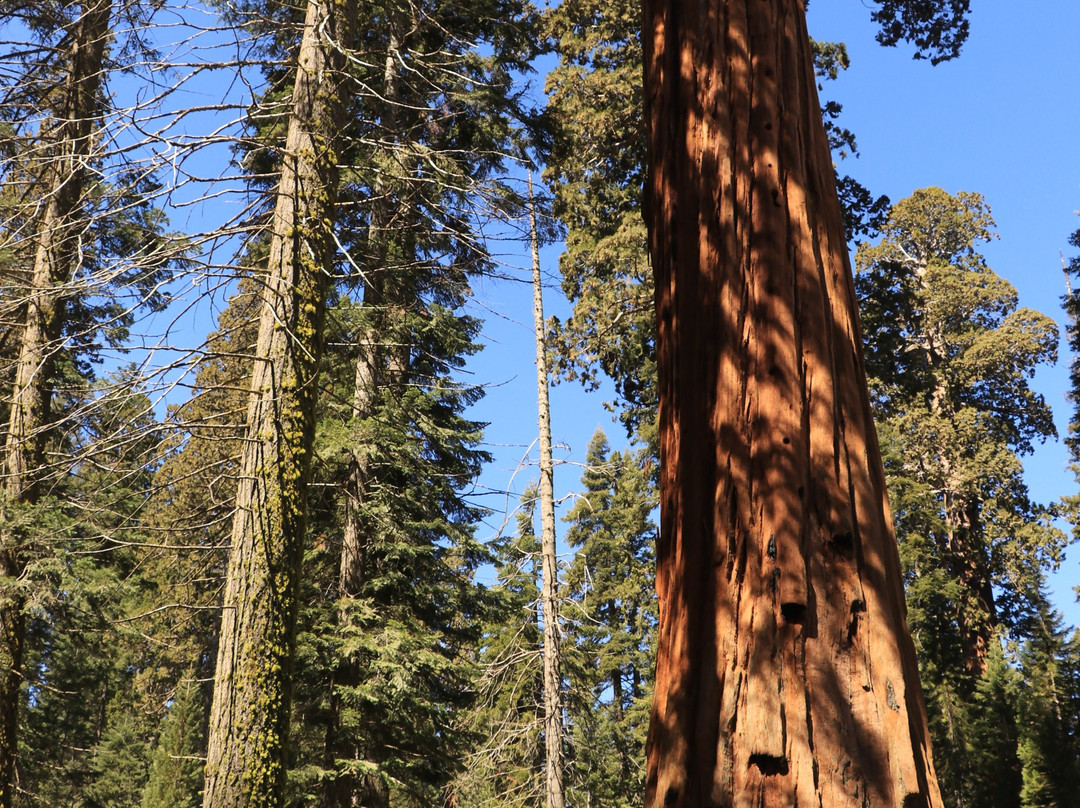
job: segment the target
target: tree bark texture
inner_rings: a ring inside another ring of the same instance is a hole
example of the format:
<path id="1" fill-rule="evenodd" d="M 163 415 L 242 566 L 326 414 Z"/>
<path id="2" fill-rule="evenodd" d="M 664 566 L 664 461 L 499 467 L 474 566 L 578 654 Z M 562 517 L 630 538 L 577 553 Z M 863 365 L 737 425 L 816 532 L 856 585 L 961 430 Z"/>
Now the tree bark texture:
<path id="1" fill-rule="evenodd" d="M 553 465 L 550 422 L 549 379 L 536 215 L 532 195 L 532 180 L 529 176 L 529 206 L 533 280 L 539 426 L 541 546 L 542 572 L 543 656 L 545 763 L 545 782 L 546 808 L 564 808 L 563 706 L 560 650 L 561 640 L 558 597 L 558 577 L 553 480 Z"/>
<path id="2" fill-rule="evenodd" d="M 298 586 L 305 531 L 306 499 L 313 440 L 318 369 L 323 349 L 327 286 L 334 254 L 332 232 L 338 177 L 338 148 L 348 90 L 342 44 L 350 42 L 354 11 L 349 0 L 311 1 L 307 6 L 292 101 L 292 107 L 272 224 L 270 249 L 227 572 L 213 704 L 210 715 L 204 808 L 275 808 L 283 804 Z"/>
<path id="3" fill-rule="evenodd" d="M 93 146 L 93 133 L 99 117 L 98 98 L 104 66 L 112 6 L 111 0 L 84 3 L 69 35 L 63 82 L 50 106 L 50 118 L 42 126 L 40 209 L 35 225 L 35 247 L 10 407 L 10 416 L 4 448 L 2 481 L 0 485 L 0 575 L 5 583 L 0 590 L 0 808 L 13 805 L 16 782 L 17 735 L 25 630 L 22 596 L 17 585 L 27 564 L 25 539 L 19 526 L 19 509 L 37 503 L 48 438 L 55 363 L 65 319 L 65 289 L 77 267 L 76 257 L 87 226 L 79 218 Z"/>
<path id="4" fill-rule="evenodd" d="M 660 611 L 658 662 L 649 740 L 646 801 L 647 808 L 940 806 L 913 648 L 907 629 L 899 560 L 866 386 L 854 293 L 832 165 L 819 108 L 803 8 L 800 0 L 645 0 L 644 37 L 650 173 L 646 213 L 656 285 L 660 392 L 661 520 L 657 578 Z"/>

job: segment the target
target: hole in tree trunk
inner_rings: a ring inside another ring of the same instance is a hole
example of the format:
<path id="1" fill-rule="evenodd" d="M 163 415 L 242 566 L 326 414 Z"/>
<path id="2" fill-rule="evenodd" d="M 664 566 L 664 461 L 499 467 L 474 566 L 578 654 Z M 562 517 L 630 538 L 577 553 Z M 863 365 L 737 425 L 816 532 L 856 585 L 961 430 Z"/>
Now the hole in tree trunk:
<path id="1" fill-rule="evenodd" d="M 804 624 L 805 622 L 807 609 L 805 604 L 794 602 L 782 603 L 780 609 L 783 619 L 790 624 Z"/>
<path id="2" fill-rule="evenodd" d="M 850 553 L 854 546 L 854 536 L 852 531 L 844 532 L 833 534 L 831 543 L 834 551 L 838 553 L 845 554 Z"/>
<path id="3" fill-rule="evenodd" d="M 752 754 L 749 759 L 749 765 L 757 767 L 763 776 L 769 776 L 786 775 L 788 772 L 788 763 L 786 758 L 762 754 Z"/>

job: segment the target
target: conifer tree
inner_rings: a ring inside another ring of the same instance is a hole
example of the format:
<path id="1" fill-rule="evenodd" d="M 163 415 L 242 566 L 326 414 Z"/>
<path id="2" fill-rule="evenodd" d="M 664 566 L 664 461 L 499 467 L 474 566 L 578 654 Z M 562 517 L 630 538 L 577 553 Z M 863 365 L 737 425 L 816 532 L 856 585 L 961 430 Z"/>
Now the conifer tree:
<path id="1" fill-rule="evenodd" d="M 1020 459 L 1034 443 L 1055 436 L 1049 407 L 1028 385 L 1037 365 L 1055 361 L 1057 326 L 1046 316 L 1017 306 L 1016 290 L 988 267 L 976 248 L 993 236 L 993 221 L 981 195 L 929 188 L 917 192 L 891 208 L 880 245 L 862 245 L 858 253 L 856 289 L 861 304 L 870 388 L 876 410 L 906 580 L 910 623 L 919 653 L 942 787 L 948 797 L 976 805 L 1003 805 L 1007 795 L 1016 804 L 1020 788 L 1014 689 L 999 648 L 1002 632 L 1015 643 L 1040 640 L 1043 574 L 1059 562 L 1065 538 L 1051 523 L 1053 511 L 1030 501 Z"/>
<path id="2" fill-rule="evenodd" d="M 613 380 L 618 397 L 621 418 L 630 432 L 645 427 L 640 439 L 651 445 L 657 402 L 652 279 L 642 209 L 645 174 L 645 136 L 639 4 L 630 0 L 568 0 L 549 10 L 544 20 L 560 61 L 547 75 L 548 112 L 553 129 L 545 174 L 554 191 L 554 214 L 566 229 L 565 251 L 560 258 L 563 291 L 574 306 L 569 318 L 552 322 L 552 344 L 559 372 L 594 388 L 599 372 Z M 872 234 L 888 202 L 886 197 L 875 197 L 852 177 L 837 175 L 849 239 Z M 838 161 L 858 152 L 854 135 L 838 123 L 842 105 L 832 100 L 823 109 L 830 145 Z M 850 64 L 843 43 L 813 42 L 815 69 L 820 81 L 833 79 Z"/>
<path id="3" fill-rule="evenodd" d="M 478 699 L 466 722 L 479 739 L 478 747 L 469 754 L 464 770 L 455 783 L 454 792 L 463 808 L 539 808 L 544 804 L 543 671 L 541 658 L 542 634 L 539 620 L 541 567 L 540 541 L 535 531 L 536 506 L 540 495 L 535 483 L 522 491 L 514 535 L 500 537 L 494 544 L 496 579 L 492 592 L 495 602 L 485 625 L 479 658 Z"/>
<path id="4" fill-rule="evenodd" d="M 305 535 L 307 487 L 313 446 L 317 376 L 322 354 L 327 290 L 334 249 L 332 226 L 338 187 L 340 136 L 351 88 L 344 75 L 345 49 L 354 43 L 352 4 L 335 2 L 326 7 L 309 2 L 299 50 L 284 155 L 275 206 L 237 496 L 209 728 L 204 807 L 282 806 L 286 770 L 298 588 Z"/>
<path id="5" fill-rule="evenodd" d="M 912 502 L 897 496 L 901 544 L 913 531 L 905 530 L 907 518 L 938 523 L 931 531 L 919 530 L 927 559 L 907 555 L 909 569 L 941 568 L 961 589 L 958 626 L 962 666 L 981 675 L 992 635 L 1002 620 L 1016 624 L 1037 597 L 1041 571 L 1060 557 L 1062 536 L 1046 526 L 1047 512 L 1030 502 L 1021 478 L 1019 456 L 1031 451 L 1032 444 L 1057 435 L 1048 405 L 1028 384 L 1037 366 L 1056 359 L 1057 327 L 1047 316 L 1017 306 L 1016 290 L 988 267 L 976 247 L 994 236 L 989 211 L 979 194 L 961 193 L 954 196 L 935 188 L 918 191 L 892 208 L 879 246 L 862 245 L 856 261 L 871 389 L 885 437 L 894 475 L 938 493 L 918 514 L 904 507 Z"/>
<path id="6" fill-rule="evenodd" d="M 571 681 L 571 712 L 573 761 L 576 773 L 571 790 L 574 803 L 626 806 L 636 805 L 644 788 L 645 739 L 655 651 L 656 602 L 653 588 L 655 529 L 649 515 L 655 507 L 655 494 L 647 472 L 648 451 L 611 452 L 605 435 L 599 429 L 589 444 L 582 481 L 585 490 L 565 518 L 570 524 L 565 539 L 576 551 L 564 584 L 573 605 L 568 609 L 567 641 L 579 663 L 574 669 L 581 681 Z"/>
<path id="7" fill-rule="evenodd" d="M 565 808 L 565 776 L 563 675 L 561 658 L 562 632 L 559 567 L 557 558 L 551 429 L 548 358 L 545 328 L 537 220 L 530 173 L 529 182 L 529 213 L 531 244 L 534 327 L 535 331 L 540 471 L 540 499 L 542 572 L 541 593 L 543 636 L 545 771 L 545 808 Z"/>
<path id="8" fill-rule="evenodd" d="M 914 651 L 905 621 L 901 573 L 866 386 L 843 222 L 817 96 L 803 2 L 646 0 L 642 35 L 649 169 L 645 208 L 656 293 L 661 529 L 657 552 L 658 642 L 645 801 L 648 808 L 720 805 L 942 806 L 932 761 Z M 891 36 L 911 38 L 937 58 L 954 56 L 962 40 L 965 3 L 884 3 L 877 15 Z"/>
<path id="9" fill-rule="evenodd" d="M 143 444 L 119 422 L 112 437 L 101 433 L 119 399 L 130 405 L 141 382 L 135 374 L 117 375 L 127 389 L 108 389 L 95 377 L 94 366 L 108 348 L 124 352 L 136 316 L 167 301 L 162 286 L 184 256 L 184 239 L 164 235 L 165 219 L 155 203 L 160 190 L 152 169 L 130 157 L 136 146 L 118 147 L 114 139 L 121 114 L 115 94 L 102 91 L 109 75 L 138 72 L 147 48 L 133 28 L 148 23 L 154 10 L 148 3 L 101 1 L 65 4 L 12 3 L 0 10 L 0 24 L 11 41 L 26 42 L 4 56 L 0 173 L 2 205 L 0 252 L 5 258 L 0 316 L 10 331 L 2 350 L 3 475 L 0 481 L 0 567 L 4 580 L 0 613 L 0 805 L 12 805 L 17 727 L 33 724 L 31 716 L 19 717 L 20 684 L 32 679 L 47 692 L 59 669 L 34 670 L 27 661 L 58 649 L 44 647 L 44 639 L 77 629 L 47 625 L 54 616 L 76 614 L 51 589 L 75 540 L 91 541 L 115 501 L 115 513 L 129 512 L 128 494 L 141 498 L 142 474 L 123 447 Z M 101 546 L 99 564 L 73 563 L 65 592 L 78 601 L 81 587 L 109 577 L 130 560 L 107 558 L 113 547 Z M 104 607 L 94 597 L 91 622 L 116 606 L 106 596 Z M 138 525 L 107 525 L 114 538 Z M 126 414 L 153 431 L 134 405 Z M 96 492 L 84 481 L 92 476 L 104 487 Z M 112 466 L 114 476 L 90 472 Z M 23 782 L 41 783 L 27 770 Z M 30 754 L 52 754 L 29 746 Z M 73 765 L 86 764 L 85 751 Z M 86 507 L 89 499 L 103 510 Z"/>
<path id="10" fill-rule="evenodd" d="M 26 682 L 30 696 L 21 723 L 18 804 L 27 806 L 70 805 L 136 805 L 146 776 L 145 753 L 152 738 L 143 716 L 157 712 L 156 693 L 143 678 L 158 665 L 159 646 L 131 622 L 153 602 L 148 581 L 140 574 L 148 554 L 139 547 L 149 540 L 142 518 L 160 443 L 146 397 L 134 392 L 120 398 L 113 393 L 99 401 L 79 429 L 80 441 L 66 440 L 57 449 L 85 459 L 54 484 L 36 529 L 48 532 L 47 554 L 41 554 L 27 570 L 28 614 Z M 103 380 L 101 387 L 108 391 L 126 386 L 130 372 L 117 381 Z M 88 398 L 99 391 L 83 391 Z"/>
<path id="11" fill-rule="evenodd" d="M 196 808 L 200 805 L 203 780 L 203 733 L 204 713 L 202 692 L 197 682 L 186 678 L 178 687 L 164 722 L 162 730 L 150 761 L 148 780 L 142 795 L 140 808 Z"/>
<path id="12" fill-rule="evenodd" d="M 331 686 L 323 777 L 327 805 L 347 805 L 358 797 L 383 805 L 393 797 L 428 804 L 460 766 L 461 729 L 447 715 L 468 704 L 468 676 L 483 598 L 471 576 L 484 554 L 471 532 L 480 512 L 463 497 L 486 455 L 477 449 L 480 425 L 466 419 L 465 410 L 480 393 L 453 378 L 474 347 L 477 321 L 460 313 L 472 278 L 492 267 L 478 224 L 486 209 L 508 193 L 499 180 L 513 120 L 525 115 L 513 93 L 511 71 L 523 69 L 535 48 L 529 41 L 533 11 L 528 4 L 501 1 L 471 6 L 467 16 L 441 2 L 394 6 L 374 15 L 364 46 L 373 68 L 362 77 L 371 94 L 356 100 L 356 129 L 350 129 L 348 193 L 354 212 L 337 233 L 351 253 L 341 294 L 363 297 L 359 308 L 345 300 L 333 313 L 353 367 L 339 401 L 350 401 L 349 413 L 329 407 L 346 427 L 324 431 L 335 464 L 345 460 L 337 582 L 338 613 L 331 621 L 338 645 Z M 375 686 L 392 667 L 389 635 L 408 646 L 425 665 L 415 667 L 395 691 L 401 702 L 386 699 Z M 477 41 L 491 46 L 482 56 Z M 340 467 L 327 473 L 342 480 Z"/>

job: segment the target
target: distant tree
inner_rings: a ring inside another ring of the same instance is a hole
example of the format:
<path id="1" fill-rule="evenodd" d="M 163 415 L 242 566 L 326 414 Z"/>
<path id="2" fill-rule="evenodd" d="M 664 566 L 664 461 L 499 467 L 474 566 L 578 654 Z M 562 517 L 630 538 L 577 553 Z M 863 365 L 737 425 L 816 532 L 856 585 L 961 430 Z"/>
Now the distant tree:
<path id="1" fill-rule="evenodd" d="M 923 674 L 943 791 L 951 798 L 975 805 L 1002 805 L 1005 793 L 1018 800 L 1019 782 L 1006 781 L 1009 770 L 1019 778 L 1013 698 L 999 647 L 1002 631 L 1015 642 L 1038 639 L 1044 573 L 1059 563 L 1066 537 L 1052 525 L 1054 511 L 1030 501 L 1020 458 L 1034 443 L 1056 435 L 1048 405 L 1028 384 L 1038 366 L 1056 359 L 1057 327 L 1047 316 L 1017 306 L 1017 291 L 988 267 L 977 247 L 994 236 L 990 212 L 981 195 L 930 188 L 917 191 L 891 208 L 878 245 L 863 244 L 858 251 L 856 289 L 861 305 L 869 384 L 876 412 L 907 587 L 909 618 Z M 1002 760 L 1007 748 L 1012 770 Z"/>
<path id="2" fill-rule="evenodd" d="M 576 773 L 569 789 L 573 803 L 628 807 L 638 803 L 644 787 L 645 743 L 655 650 L 656 604 L 653 586 L 656 528 L 649 517 L 655 506 L 655 494 L 648 472 L 648 451 L 611 452 L 605 435 L 599 429 L 589 443 L 582 480 L 584 490 L 564 519 L 570 524 L 565 540 L 576 551 L 563 585 L 571 602 L 566 608 L 568 654 L 576 658 L 569 708 L 572 733 L 572 760 Z"/>
<path id="3" fill-rule="evenodd" d="M 133 624 L 152 601 L 153 583 L 143 570 L 149 555 L 141 546 L 152 539 L 142 518 L 161 444 L 148 398 L 133 391 L 119 395 L 132 379 L 130 370 L 80 393 L 96 403 L 74 434 L 68 433 L 53 449 L 75 458 L 68 473 L 51 481 L 49 495 L 39 500 L 38 518 L 29 534 L 41 544 L 25 574 L 27 626 L 24 702 L 20 725 L 19 806 L 136 806 L 146 774 L 146 752 L 153 736 L 144 718 L 159 710 L 153 679 L 162 647 Z M 68 387 L 58 404 L 74 392 Z M 86 406 L 67 403 L 78 411 Z"/>
<path id="4" fill-rule="evenodd" d="M 540 495 L 535 483 L 522 491 L 514 534 L 500 537 L 494 544 L 496 580 L 492 588 L 496 603 L 484 627 L 479 661 L 478 699 L 464 723 L 476 733 L 480 743 L 469 755 L 453 789 L 463 808 L 540 808 L 545 804 L 544 762 L 545 758 L 542 641 L 540 620 L 541 547 L 535 531 L 536 506 Z"/>
<path id="5" fill-rule="evenodd" d="M 1070 258 L 1064 268 L 1066 275 L 1067 294 L 1063 297 L 1063 305 L 1068 317 L 1066 332 L 1068 344 L 1074 356 L 1070 364 L 1070 399 L 1073 403 L 1073 409 L 1064 443 L 1069 449 L 1072 471 L 1080 482 L 1080 288 L 1074 288 L 1074 282 L 1080 287 L 1080 255 Z M 1073 536 L 1080 536 L 1080 494 L 1065 498 L 1066 514 L 1073 526 Z M 1069 242 L 1072 247 L 1080 249 L 1080 228 L 1070 235 Z"/>
<path id="6" fill-rule="evenodd" d="M 548 349 L 546 340 L 537 219 L 530 174 L 528 200 L 531 242 L 533 305 L 536 357 L 538 415 L 538 441 L 540 474 L 539 495 L 541 526 L 541 609 L 543 629 L 545 776 L 545 808 L 565 808 L 564 698 L 561 650 L 563 629 L 560 605 L 560 580 L 556 541 L 555 511 L 549 385 Z"/>
<path id="7" fill-rule="evenodd" d="M 857 289 L 862 309 L 868 373 L 893 477 L 931 493 L 917 513 L 912 499 L 897 495 L 899 534 L 911 582 L 917 591 L 919 571 L 941 569 L 961 592 L 957 608 L 962 666 L 981 675 L 992 636 L 1002 619 L 1015 626 L 1036 599 L 1041 571 L 1059 561 L 1064 537 L 1048 525 L 1050 513 L 1029 501 L 1019 456 L 1031 451 L 1032 444 L 1057 435 L 1048 405 L 1028 384 L 1038 366 L 1056 360 L 1057 325 L 1043 314 L 1017 306 L 1017 291 L 989 268 L 975 247 L 993 236 L 993 221 L 981 196 L 964 192 L 953 197 L 938 188 L 920 190 L 892 208 L 879 245 L 859 247 Z"/>
<path id="8" fill-rule="evenodd" d="M 196 808 L 200 805 L 203 781 L 204 721 L 205 712 L 201 687 L 194 680 L 186 679 L 178 686 L 150 762 L 148 779 L 141 798 L 140 808 Z"/>

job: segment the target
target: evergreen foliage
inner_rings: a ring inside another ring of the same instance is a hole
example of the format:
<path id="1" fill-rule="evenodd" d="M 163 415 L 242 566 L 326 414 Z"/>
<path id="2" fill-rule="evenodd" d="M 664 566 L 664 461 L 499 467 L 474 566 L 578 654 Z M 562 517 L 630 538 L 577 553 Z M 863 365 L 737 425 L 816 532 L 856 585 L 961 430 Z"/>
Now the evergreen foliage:
<path id="1" fill-rule="evenodd" d="M 454 791 L 462 808 L 539 808 L 544 803 L 544 773 L 542 635 L 539 618 L 541 564 L 539 536 L 535 532 L 535 513 L 539 495 L 536 485 L 531 485 L 522 493 L 515 534 L 499 538 L 491 548 L 495 556 L 496 581 L 491 590 L 495 605 L 485 623 L 478 656 L 480 676 L 476 684 L 478 698 L 465 723 L 480 741 L 468 756 L 466 766 L 455 782 Z"/>
<path id="2" fill-rule="evenodd" d="M 552 129 L 544 174 L 554 193 L 553 213 L 565 228 L 565 249 L 560 258 L 563 291 L 574 307 L 568 319 L 551 318 L 550 344 L 560 374 L 595 390 L 599 373 L 611 379 L 618 395 L 617 408 L 629 433 L 648 446 L 652 443 L 657 404 L 652 274 L 649 264 L 642 208 L 646 158 L 639 3 L 627 1 L 567 0 L 546 12 L 546 31 L 560 60 L 547 76 L 548 118 Z M 849 239 L 872 236 L 882 221 L 889 198 L 877 197 L 852 177 L 836 173 Z M 831 100 L 822 109 L 831 147 L 839 159 L 858 153 L 854 135 L 837 122 L 843 107 Z M 814 42 L 815 67 L 820 81 L 833 79 L 850 64 L 843 43 Z"/>
<path id="3" fill-rule="evenodd" d="M 137 806 L 146 773 L 152 723 L 145 720 L 160 713 L 162 647 L 143 631 L 138 617 L 154 605 L 154 578 L 142 571 L 150 556 L 140 545 L 151 541 L 142 518 L 159 452 L 159 441 L 146 397 L 135 393 L 118 398 L 115 393 L 102 400 L 82 426 L 77 440 L 64 446 L 73 456 L 85 458 L 38 508 L 45 517 L 35 520 L 41 552 L 27 570 L 28 626 L 25 727 L 21 741 L 21 757 L 34 765 L 20 765 L 21 806 Z M 107 392 L 124 384 L 108 379 L 102 386 Z"/>
<path id="4" fill-rule="evenodd" d="M 1055 509 L 1032 502 L 1022 478 L 1021 456 L 1056 434 L 1048 405 L 1028 384 L 1037 366 L 1056 359 L 1057 327 L 1047 316 L 1017 306 L 1016 290 L 989 268 L 976 247 L 994 236 L 990 211 L 980 195 L 928 188 L 893 206 L 878 245 L 862 245 L 858 251 L 856 286 L 862 310 L 867 367 L 906 578 L 909 622 L 917 646 L 942 790 L 965 805 L 1017 805 L 1022 780 L 1027 791 L 1036 790 L 1037 743 L 1018 735 L 1017 675 L 1000 656 L 1001 635 L 1025 648 L 1045 639 L 1040 616 L 1045 612 L 1044 575 L 1059 563 L 1066 539 L 1052 523 Z M 1015 759 L 1022 740 L 1023 761 Z"/>
<path id="5" fill-rule="evenodd" d="M 567 645 L 578 662 L 571 688 L 574 697 L 571 708 L 573 762 L 575 774 L 570 792 L 573 803 L 626 807 L 637 804 L 644 789 L 645 749 L 655 652 L 656 606 L 654 590 L 656 528 L 650 517 L 656 506 L 654 487 L 648 473 L 649 457 L 647 450 L 612 452 L 603 432 L 598 430 L 589 444 L 582 481 L 585 490 L 565 518 L 570 524 L 565 541 L 577 550 L 564 582 L 573 606 L 567 609 Z"/>
<path id="6" fill-rule="evenodd" d="M 140 808 L 197 808 L 201 803 L 205 712 L 202 691 L 197 682 L 187 678 L 180 683 L 165 719 L 156 746 L 150 759 L 148 779 L 139 804 Z"/>
<path id="7" fill-rule="evenodd" d="M 530 117 L 511 91 L 511 71 L 524 70 L 533 53 L 530 6 L 515 2 L 495 2 L 462 8 L 433 3 L 361 9 L 363 36 L 351 65 L 358 87 L 342 152 L 341 216 L 335 235 L 343 249 L 329 322 L 329 348 L 322 375 L 315 478 L 309 526 L 305 606 L 300 618 L 293 799 L 311 799 L 321 788 L 325 805 L 352 804 L 352 800 L 428 805 L 437 803 L 459 766 L 468 734 L 454 717 L 471 699 L 474 655 L 486 602 L 472 575 L 487 555 L 472 534 L 480 512 L 464 498 L 486 455 L 477 449 L 481 426 L 463 417 L 480 393 L 453 380 L 473 346 L 477 322 L 460 314 L 470 278 L 492 266 L 478 232 L 477 210 L 513 197 L 494 181 L 508 150 L 512 121 Z M 257 188 L 271 188 L 283 153 L 279 100 L 290 93 L 295 14 L 286 6 L 249 2 L 231 12 L 249 23 L 263 53 L 281 60 L 267 62 L 265 91 L 250 120 L 242 160 L 253 169 Z M 212 462 L 218 446 L 201 442 Z"/>
<path id="8" fill-rule="evenodd" d="M 321 491 L 313 505 L 308 606 L 303 615 L 299 641 L 303 674 L 298 681 L 299 723 L 313 745 L 298 748 L 297 785 L 347 774 L 367 783 L 384 783 L 394 804 L 427 805 L 437 802 L 459 766 L 469 736 L 455 718 L 471 700 L 474 651 L 487 607 L 484 595 L 473 579 L 475 568 L 489 557 L 472 532 L 481 512 L 462 497 L 487 455 L 477 449 L 481 426 L 461 414 L 479 393 L 455 383 L 451 377 L 472 347 L 473 321 L 436 305 L 414 315 L 409 365 L 395 386 L 383 388 L 368 418 L 352 419 L 350 402 L 355 366 L 355 342 L 345 330 L 332 337 L 346 349 L 331 355 L 326 374 L 327 406 L 320 416 L 319 455 L 324 459 L 315 476 Z M 359 589 L 348 596 L 325 597 L 338 589 L 342 516 L 342 482 L 354 447 L 363 446 L 370 472 L 359 511 L 367 534 Z M 332 701 L 339 700 L 341 716 L 333 726 L 340 748 L 352 750 L 350 756 L 325 757 L 326 722 L 333 719 Z M 334 313 L 338 327 L 363 328 L 362 310 L 343 299 Z"/>
<path id="9" fill-rule="evenodd" d="M 625 0 L 566 0 L 542 13 L 525 0 L 356 3 L 360 41 L 340 44 L 353 91 L 341 138 L 333 265 L 327 272 L 327 348 L 314 383 L 318 399 L 299 611 L 286 805 L 328 808 L 542 808 L 545 764 L 539 540 L 533 525 L 537 490 L 524 491 L 514 533 L 482 545 L 474 485 L 484 463 L 483 426 L 469 415 L 483 388 L 460 381 L 478 346 L 481 322 L 465 313 L 475 280 L 498 269 L 484 238 L 525 207 L 511 174 L 524 140 L 542 161 L 566 242 L 559 269 L 572 314 L 549 322 L 553 358 L 564 376 L 596 388 L 602 374 L 614 381 L 622 423 L 643 448 L 614 452 L 600 430 L 589 445 L 580 495 L 566 517 L 570 560 L 561 596 L 569 805 L 624 808 L 641 803 L 655 652 L 656 377 L 654 303 L 642 210 L 645 173 L 640 6 Z M 187 6 L 127 0 L 97 4 L 0 0 L 0 23 L 13 47 L 0 63 L 0 432 L 17 450 L 33 445 L 29 495 L 0 492 L 0 609 L 26 636 L 12 674 L 19 689 L 17 808 L 194 808 L 202 804 L 207 713 L 220 625 L 220 601 L 244 439 L 278 178 L 290 158 L 285 143 L 304 5 L 266 0 L 217 1 L 224 25 L 212 36 L 238 40 L 235 80 L 255 93 L 233 153 L 248 195 L 222 312 L 201 347 L 187 401 L 173 397 L 162 424 L 138 369 L 116 359 L 141 348 L 140 320 L 163 311 L 194 250 L 167 222 L 158 202 L 187 182 L 153 172 L 156 114 L 112 108 L 129 79 L 158 89 L 174 77 L 152 15 L 166 8 L 186 27 Z M 1032 501 L 1020 460 L 1055 433 L 1049 406 L 1030 384 L 1033 372 L 1056 357 L 1057 331 L 1048 317 L 1018 306 L 1016 291 L 978 253 L 995 225 L 980 195 L 925 189 L 892 207 L 848 176 L 837 178 L 849 239 L 883 238 L 859 247 L 857 291 L 863 311 L 867 362 L 939 772 L 949 803 L 969 808 L 1066 808 L 1080 790 L 1080 636 L 1050 607 L 1045 582 L 1065 548 L 1055 508 Z M 967 35 L 968 0 L 874 0 L 883 44 L 911 43 L 934 63 L 957 55 Z M 90 7 L 112 9 L 82 145 L 63 143 L 78 26 Z M 54 313 L 34 381 L 44 401 L 41 421 L 13 439 L 20 339 L 36 296 L 44 292 Z M 54 253 L 62 257 L 47 288 L 33 275 L 45 202 L 76 187 Z M 547 77 L 547 112 L 532 110 L 521 81 L 546 49 L 560 59 Z M 850 63 L 842 43 L 814 43 L 819 92 Z M 822 112 L 836 158 L 859 152 L 834 100 Z M 1080 476 L 1080 360 L 1073 360 L 1074 416 L 1066 441 Z M 1069 345 L 1080 354 L 1080 293 L 1068 294 Z M 1061 507 L 1080 536 L 1080 495 Z M 56 179 L 71 154 L 77 183 Z M 178 150 L 175 176 L 195 171 Z M 1080 282 L 1080 256 L 1066 270 Z"/>

